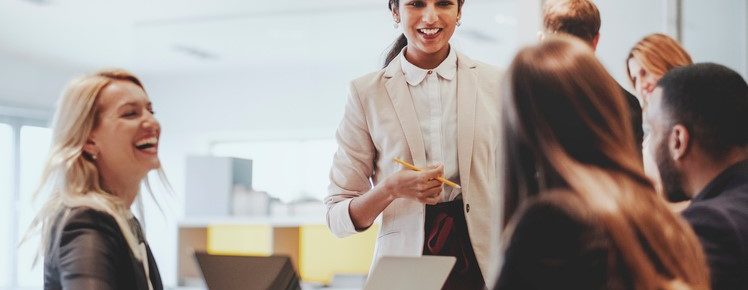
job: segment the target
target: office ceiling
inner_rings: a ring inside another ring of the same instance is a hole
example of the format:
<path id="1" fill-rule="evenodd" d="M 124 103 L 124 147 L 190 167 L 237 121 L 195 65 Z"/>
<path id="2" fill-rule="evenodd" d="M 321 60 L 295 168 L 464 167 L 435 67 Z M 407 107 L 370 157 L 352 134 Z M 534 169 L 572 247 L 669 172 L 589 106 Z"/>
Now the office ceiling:
<path id="1" fill-rule="evenodd" d="M 256 66 L 317 66 L 332 62 L 343 64 L 379 63 L 383 52 L 397 34 L 391 23 L 385 0 L 210 0 L 137 0 L 125 1 L 101 0 L 0 0 L 0 50 L 40 61 L 86 68 L 119 66 L 137 70 L 158 73 L 180 72 L 198 69 L 203 70 L 239 69 Z M 511 17 L 516 1 L 502 0 L 470 0 L 463 14 L 463 24 L 458 30 L 454 43 L 476 55 L 494 56 L 513 49 L 516 20 Z"/>

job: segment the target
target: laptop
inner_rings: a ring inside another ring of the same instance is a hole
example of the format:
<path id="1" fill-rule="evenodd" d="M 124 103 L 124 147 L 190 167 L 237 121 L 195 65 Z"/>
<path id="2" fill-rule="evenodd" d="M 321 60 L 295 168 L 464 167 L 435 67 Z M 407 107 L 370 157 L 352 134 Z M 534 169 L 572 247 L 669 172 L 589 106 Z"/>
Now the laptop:
<path id="1" fill-rule="evenodd" d="M 424 290 L 440 290 L 444 284 L 456 261 L 456 257 L 446 256 L 397 257 L 389 257 L 385 256 L 378 259 L 364 286 L 364 290 L 411 290 L 415 289 Z"/>
<path id="2" fill-rule="evenodd" d="M 301 290 L 299 277 L 294 269 L 289 257 L 285 256 L 266 256 L 268 257 L 254 256 L 212 255 L 205 252 L 195 252 L 196 258 L 206 283 L 209 290 Z"/>

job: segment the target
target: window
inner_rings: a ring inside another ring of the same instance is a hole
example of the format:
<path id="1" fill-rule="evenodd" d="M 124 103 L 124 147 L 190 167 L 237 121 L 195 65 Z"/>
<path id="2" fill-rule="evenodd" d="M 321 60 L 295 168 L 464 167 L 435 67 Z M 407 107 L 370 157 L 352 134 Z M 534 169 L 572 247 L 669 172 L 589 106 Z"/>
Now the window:
<path id="1" fill-rule="evenodd" d="M 11 226 L 14 213 L 13 208 L 14 204 L 13 179 L 12 175 L 14 163 L 13 156 L 13 145 L 14 139 L 12 126 L 0 122 L 0 237 L 12 237 L 12 231 Z M 0 254 L 4 257 L 11 257 L 14 251 L 12 242 L 6 238 L 0 238 Z M 0 273 L 10 273 L 12 265 L 13 259 L 4 258 L 0 260 Z M 0 275 L 0 287 L 5 287 L 10 286 L 10 280 L 8 275 Z"/>
<path id="2" fill-rule="evenodd" d="M 51 141 L 51 132 L 49 128 L 30 126 L 23 126 L 20 131 L 20 187 L 17 242 L 20 242 L 33 219 L 47 197 L 41 194 L 34 199 L 33 194 L 39 183 L 44 164 L 46 160 Z M 17 275 L 18 285 L 22 287 L 41 287 L 43 283 L 43 261 L 40 259 L 34 267 L 32 257 L 36 257 L 40 238 L 36 235 L 18 248 Z"/>
<path id="3" fill-rule="evenodd" d="M 254 141 L 223 143 L 214 145 L 212 153 L 219 156 L 225 156 L 253 159 L 253 189 L 264 191 L 287 202 L 302 197 L 311 197 L 322 199 L 326 194 L 329 181 L 328 176 L 334 153 L 338 146 L 334 139 L 317 139 L 311 140 Z"/>

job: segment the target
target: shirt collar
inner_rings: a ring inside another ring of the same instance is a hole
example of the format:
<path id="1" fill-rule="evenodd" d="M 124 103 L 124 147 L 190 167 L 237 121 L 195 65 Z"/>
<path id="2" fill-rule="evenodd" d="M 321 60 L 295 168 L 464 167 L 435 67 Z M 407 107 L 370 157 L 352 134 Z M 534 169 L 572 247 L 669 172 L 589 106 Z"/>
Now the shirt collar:
<path id="1" fill-rule="evenodd" d="M 425 79 L 429 71 L 418 67 L 408 61 L 404 56 L 405 48 L 402 49 L 399 55 L 403 73 L 408 84 L 412 86 L 417 86 Z M 437 73 L 441 77 L 448 80 L 454 79 L 457 67 L 457 59 L 456 50 L 450 47 L 450 51 L 446 59 L 435 68 L 431 70 Z"/>

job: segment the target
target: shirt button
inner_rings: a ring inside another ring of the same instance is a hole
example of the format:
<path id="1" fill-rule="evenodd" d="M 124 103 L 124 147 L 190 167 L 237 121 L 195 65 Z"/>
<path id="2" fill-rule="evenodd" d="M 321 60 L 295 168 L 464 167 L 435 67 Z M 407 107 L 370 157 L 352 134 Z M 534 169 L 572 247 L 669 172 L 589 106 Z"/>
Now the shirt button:
<path id="1" fill-rule="evenodd" d="M 432 70 L 428 70 L 427 74 L 429 74 L 429 75 L 433 73 L 433 71 Z"/>
<path id="2" fill-rule="evenodd" d="M 466 204 L 466 212 L 469 212 L 470 210 L 470 205 L 468 204 Z"/>

